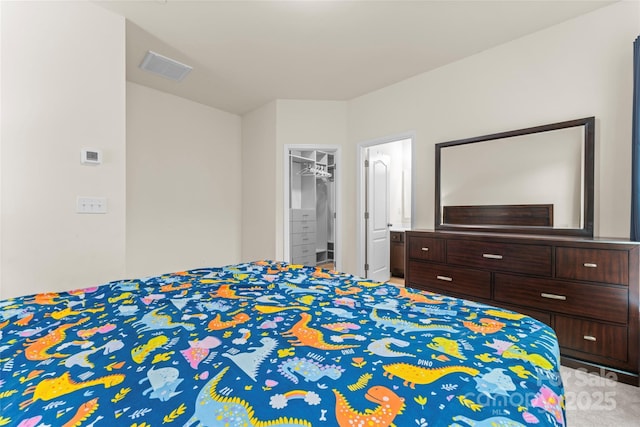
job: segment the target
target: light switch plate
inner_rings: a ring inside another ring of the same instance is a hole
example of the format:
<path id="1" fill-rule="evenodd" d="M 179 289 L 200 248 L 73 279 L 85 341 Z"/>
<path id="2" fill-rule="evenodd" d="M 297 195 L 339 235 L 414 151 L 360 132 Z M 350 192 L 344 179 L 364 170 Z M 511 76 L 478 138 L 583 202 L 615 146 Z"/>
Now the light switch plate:
<path id="1" fill-rule="evenodd" d="M 103 214 L 107 213 L 107 201 L 106 197 L 86 197 L 78 196 L 77 199 L 76 213 L 93 214 Z"/>

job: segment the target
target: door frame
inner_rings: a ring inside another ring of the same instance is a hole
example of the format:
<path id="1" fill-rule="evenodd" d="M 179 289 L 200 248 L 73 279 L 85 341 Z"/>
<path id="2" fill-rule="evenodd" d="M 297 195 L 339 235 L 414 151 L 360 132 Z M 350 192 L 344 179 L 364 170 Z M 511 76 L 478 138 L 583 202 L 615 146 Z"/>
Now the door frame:
<path id="1" fill-rule="evenodd" d="M 357 257 L 357 275 L 365 278 L 366 240 L 367 233 L 365 220 L 366 200 L 366 190 L 365 185 L 366 181 L 364 164 L 366 157 L 366 150 L 375 146 L 407 139 L 411 141 L 411 227 L 414 228 L 415 214 L 415 145 L 416 135 L 414 131 L 392 135 L 359 143 L 357 151 L 357 181 L 356 186 L 357 196 L 356 241 Z"/>
<path id="2" fill-rule="evenodd" d="M 341 147 L 337 145 L 295 144 L 285 144 L 283 154 L 284 158 L 283 189 L 283 252 L 284 260 L 288 261 L 291 259 L 290 238 L 290 215 L 289 208 L 290 172 L 289 151 L 294 150 L 310 151 L 314 150 L 332 153 L 334 156 L 336 178 L 334 176 L 335 198 L 334 203 L 335 203 L 334 242 L 334 256 L 335 270 L 341 271 L 342 265 L 342 236 L 341 232 L 342 228 L 342 208 L 341 204 L 342 196 L 342 166 Z"/>

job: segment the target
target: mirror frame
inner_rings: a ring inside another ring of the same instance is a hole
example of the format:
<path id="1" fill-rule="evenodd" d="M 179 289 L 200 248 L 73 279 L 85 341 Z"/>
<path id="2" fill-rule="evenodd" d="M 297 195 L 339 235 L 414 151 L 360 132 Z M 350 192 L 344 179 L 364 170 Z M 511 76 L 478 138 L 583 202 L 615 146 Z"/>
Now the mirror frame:
<path id="1" fill-rule="evenodd" d="M 435 145 L 435 229 L 442 231 L 478 231 L 508 233 L 539 234 L 547 235 L 570 236 L 593 237 L 594 221 L 594 162 L 595 140 L 595 116 L 579 119 L 526 128 L 522 129 L 439 143 Z M 495 140 L 580 126 L 584 126 L 584 153 L 583 176 L 584 182 L 583 207 L 583 228 L 561 228 L 530 226 L 486 225 L 480 225 L 446 224 L 442 223 L 441 189 L 441 152 L 443 148 Z"/>

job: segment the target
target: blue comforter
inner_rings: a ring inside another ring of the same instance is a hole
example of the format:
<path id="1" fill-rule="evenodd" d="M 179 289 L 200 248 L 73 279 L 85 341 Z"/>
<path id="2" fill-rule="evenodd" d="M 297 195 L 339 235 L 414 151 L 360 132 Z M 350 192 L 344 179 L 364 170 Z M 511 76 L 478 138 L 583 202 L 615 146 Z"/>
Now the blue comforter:
<path id="1" fill-rule="evenodd" d="M 559 372 L 559 350 L 553 329 L 527 316 L 472 302 L 370 281 L 327 270 L 264 261 L 217 268 L 207 268 L 133 280 L 126 280 L 69 292 L 40 294 L 0 301 L 0 426 L 275 426 L 515 426 L 564 426 L 563 390 Z"/>

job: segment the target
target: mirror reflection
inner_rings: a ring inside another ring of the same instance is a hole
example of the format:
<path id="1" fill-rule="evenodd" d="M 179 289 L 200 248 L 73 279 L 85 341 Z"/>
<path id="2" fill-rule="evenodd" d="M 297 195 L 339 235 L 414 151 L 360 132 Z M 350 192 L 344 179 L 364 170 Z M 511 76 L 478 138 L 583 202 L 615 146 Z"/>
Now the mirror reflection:
<path id="1" fill-rule="evenodd" d="M 583 119 L 438 144 L 436 150 L 436 229 L 498 228 L 502 231 L 528 231 L 541 232 L 548 231 L 552 234 L 588 235 L 593 233 L 593 118 Z"/>

